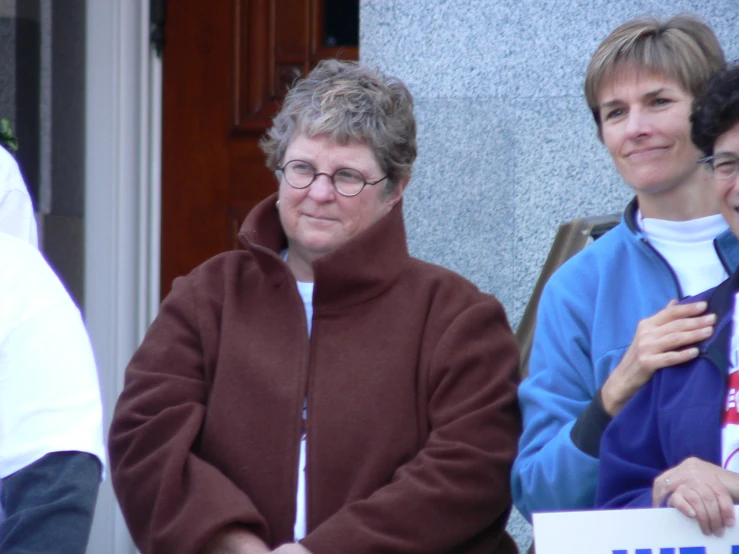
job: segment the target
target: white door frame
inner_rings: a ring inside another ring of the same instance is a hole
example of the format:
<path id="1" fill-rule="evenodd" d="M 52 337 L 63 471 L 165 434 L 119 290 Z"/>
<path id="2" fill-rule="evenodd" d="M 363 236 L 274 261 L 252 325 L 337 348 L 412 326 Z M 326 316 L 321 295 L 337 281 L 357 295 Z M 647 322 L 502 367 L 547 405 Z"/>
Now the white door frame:
<path id="1" fill-rule="evenodd" d="M 85 252 L 85 316 L 97 361 L 103 398 L 106 431 L 117 397 L 122 389 L 124 369 L 158 308 L 159 295 L 161 119 L 161 64 L 149 45 L 149 0 L 87 0 L 86 73 Z M 88 553 L 131 554 L 135 551 L 107 477 L 101 488 Z"/>

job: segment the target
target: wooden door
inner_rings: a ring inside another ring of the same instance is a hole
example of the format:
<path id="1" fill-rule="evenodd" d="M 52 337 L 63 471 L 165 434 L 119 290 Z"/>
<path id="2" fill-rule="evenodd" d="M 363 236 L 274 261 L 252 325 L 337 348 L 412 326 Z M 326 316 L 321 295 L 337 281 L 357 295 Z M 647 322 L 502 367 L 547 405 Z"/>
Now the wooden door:
<path id="1" fill-rule="evenodd" d="M 207 259 L 220 252 L 238 247 L 236 235 L 244 217 L 253 206 L 276 189 L 275 177 L 264 166 L 264 156 L 258 147 L 258 139 L 268 127 L 288 86 L 297 78 L 304 75 L 322 58 L 357 59 L 358 17 L 359 1 L 342 0 L 175 0 L 167 5 L 166 39 L 163 54 L 162 236 L 161 279 L 162 298 L 167 294 L 175 277 L 185 274 Z"/>

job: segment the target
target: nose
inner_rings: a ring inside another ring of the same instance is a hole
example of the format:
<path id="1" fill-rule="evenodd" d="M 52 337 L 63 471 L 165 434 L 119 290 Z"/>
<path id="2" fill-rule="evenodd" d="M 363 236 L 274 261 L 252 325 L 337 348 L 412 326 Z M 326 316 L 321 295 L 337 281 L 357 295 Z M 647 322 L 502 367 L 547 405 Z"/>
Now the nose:
<path id="1" fill-rule="evenodd" d="M 629 110 L 626 126 L 627 134 L 629 138 L 636 138 L 650 134 L 650 124 L 648 114 L 646 113 L 638 107 L 635 107 Z"/>
<path id="2" fill-rule="evenodd" d="M 335 198 L 336 192 L 330 176 L 324 173 L 318 173 L 309 188 L 309 195 L 315 202 L 327 202 L 331 201 Z"/>

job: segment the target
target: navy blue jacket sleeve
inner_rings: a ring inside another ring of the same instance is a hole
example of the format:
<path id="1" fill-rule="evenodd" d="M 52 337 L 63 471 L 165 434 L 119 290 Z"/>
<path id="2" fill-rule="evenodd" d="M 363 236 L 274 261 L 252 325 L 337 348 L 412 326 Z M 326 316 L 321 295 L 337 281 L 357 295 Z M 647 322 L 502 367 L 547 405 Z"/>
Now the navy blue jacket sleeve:
<path id="1" fill-rule="evenodd" d="M 661 447 L 659 428 L 659 413 L 657 399 L 661 377 L 658 373 L 655 377 L 645 384 L 612 421 L 601 438 L 600 467 L 596 497 L 596 506 L 603 508 L 638 507 L 652 507 L 652 486 L 655 478 L 669 467 Z"/>
<path id="2" fill-rule="evenodd" d="M 101 465 L 97 457 L 87 453 L 77 452 L 56 452 L 47 455 L 19 471 L 2 480 L 2 502 L 5 518 L 0 525 L 0 554 L 60 553 L 69 554 L 83 554 L 86 549 L 101 476 Z"/>

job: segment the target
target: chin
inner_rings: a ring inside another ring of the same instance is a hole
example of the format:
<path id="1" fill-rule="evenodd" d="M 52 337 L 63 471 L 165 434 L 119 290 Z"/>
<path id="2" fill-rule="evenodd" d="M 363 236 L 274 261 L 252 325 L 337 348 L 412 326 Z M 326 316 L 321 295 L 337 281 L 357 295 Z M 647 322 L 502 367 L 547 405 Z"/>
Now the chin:
<path id="1" fill-rule="evenodd" d="M 657 176 L 652 175 L 634 179 L 628 184 L 638 193 L 643 193 L 652 195 L 659 194 L 678 187 L 677 186 L 684 181 L 673 175 L 663 175 Z"/>
<path id="2" fill-rule="evenodd" d="M 303 242 L 302 246 L 305 250 L 309 251 L 314 259 L 328 254 L 343 244 L 343 242 L 332 240 L 320 240 L 314 239 Z"/>

